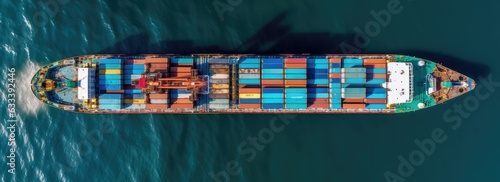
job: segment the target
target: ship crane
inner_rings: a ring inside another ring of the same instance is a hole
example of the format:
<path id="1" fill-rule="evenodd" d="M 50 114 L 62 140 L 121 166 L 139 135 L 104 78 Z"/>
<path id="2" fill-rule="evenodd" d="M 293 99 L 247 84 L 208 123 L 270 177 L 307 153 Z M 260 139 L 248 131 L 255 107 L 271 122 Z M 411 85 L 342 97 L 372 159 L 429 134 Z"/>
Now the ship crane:
<path id="1" fill-rule="evenodd" d="M 159 78 L 155 81 L 149 82 L 148 85 L 154 87 L 158 89 L 180 89 L 187 90 L 191 91 L 191 95 L 190 100 L 195 101 L 193 100 L 197 100 L 199 92 L 202 88 L 207 86 L 207 82 L 202 80 L 197 79 L 197 77 L 169 77 L 165 78 Z"/>

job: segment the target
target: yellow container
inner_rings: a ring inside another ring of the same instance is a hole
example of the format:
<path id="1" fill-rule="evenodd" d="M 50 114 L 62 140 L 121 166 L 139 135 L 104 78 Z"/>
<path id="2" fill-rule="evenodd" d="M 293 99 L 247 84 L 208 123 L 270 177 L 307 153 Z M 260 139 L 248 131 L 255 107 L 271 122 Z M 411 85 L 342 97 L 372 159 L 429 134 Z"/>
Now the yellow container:
<path id="1" fill-rule="evenodd" d="M 121 70 L 115 69 L 107 69 L 105 70 L 99 70 L 99 74 L 120 74 L 122 73 Z"/>
<path id="2" fill-rule="evenodd" d="M 258 98 L 260 98 L 261 94 L 239 94 L 240 99 L 241 98 L 245 98 L 243 99 L 248 98 L 255 98 L 253 99 Z"/>
<path id="3" fill-rule="evenodd" d="M 145 99 L 124 99 L 125 104 L 145 104 Z"/>
<path id="4" fill-rule="evenodd" d="M 222 89 L 229 88 L 229 84 L 211 84 L 211 87 L 217 89 Z"/>

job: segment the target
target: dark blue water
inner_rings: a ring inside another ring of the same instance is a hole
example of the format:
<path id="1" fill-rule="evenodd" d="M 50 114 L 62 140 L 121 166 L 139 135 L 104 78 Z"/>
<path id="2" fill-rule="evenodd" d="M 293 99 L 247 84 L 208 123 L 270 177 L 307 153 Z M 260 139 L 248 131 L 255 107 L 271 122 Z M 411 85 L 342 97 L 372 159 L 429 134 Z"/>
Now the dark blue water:
<path id="1" fill-rule="evenodd" d="M 500 82 L 500 63 L 497 56 L 500 39 L 499 2 L 408 0 L 347 1 L 343 2 L 294 0 L 256 1 L 241 0 L 141 1 L 102 1 L 46 0 L 42 1 L 0 1 L 0 49 L 2 80 L 0 96 L 1 130 L 1 181 L 270 181 L 500 181 L 500 125 L 498 121 L 499 85 L 488 81 Z M 264 53 L 339 53 L 343 52 L 408 54 L 442 63 L 477 79 L 484 78 L 475 92 L 438 106 L 414 113 L 389 115 L 113 115 L 84 115 L 70 113 L 47 107 L 32 96 L 29 87 L 31 77 L 37 69 L 56 60 L 77 55 L 99 53 Z M 15 68 L 17 122 L 8 122 L 8 68 Z M 9 135 L 14 137 L 17 146 L 14 158 L 10 158 Z M 15 159 L 15 175 L 9 172 L 11 159 Z M 9 128 L 10 124 L 16 124 L 12 135 Z"/>

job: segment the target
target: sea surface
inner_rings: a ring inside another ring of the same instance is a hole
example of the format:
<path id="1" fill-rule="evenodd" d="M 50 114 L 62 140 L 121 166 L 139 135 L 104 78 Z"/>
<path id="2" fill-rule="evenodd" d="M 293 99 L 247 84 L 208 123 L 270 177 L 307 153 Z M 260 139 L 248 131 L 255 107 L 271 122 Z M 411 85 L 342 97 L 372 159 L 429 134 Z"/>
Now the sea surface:
<path id="1" fill-rule="evenodd" d="M 483 182 L 500 181 L 500 124 L 499 115 L 500 91 L 500 62 L 499 58 L 500 26 L 500 1 L 414 0 L 335 1 L 323 0 L 276 0 L 264 1 L 236 0 L 166 0 L 162 1 L 140 0 L 97 0 L 77 1 L 73 0 L 9 1 L 5 0 L 0 2 L 0 107 L 0 145 L 0 180 L 7 181 L 160 181 L 177 182 L 232 181 L 255 182 L 294 181 L 334 182 L 423 181 Z M 393 53 L 413 55 L 438 62 L 478 79 L 480 89 L 441 105 L 413 113 L 386 115 L 88 115 L 71 113 L 47 107 L 33 97 L 30 88 L 30 78 L 42 66 L 66 57 L 97 53 L 120 53 L 129 54 L 152 53 L 258 53 L 262 54 L 285 53 Z M 16 122 L 8 122 L 9 68 L 15 68 L 15 95 Z M 17 148 L 10 158 L 9 136 L 14 136 Z M 15 174 L 9 173 L 11 159 L 15 160 Z M 8 127 L 15 123 L 14 133 Z"/>

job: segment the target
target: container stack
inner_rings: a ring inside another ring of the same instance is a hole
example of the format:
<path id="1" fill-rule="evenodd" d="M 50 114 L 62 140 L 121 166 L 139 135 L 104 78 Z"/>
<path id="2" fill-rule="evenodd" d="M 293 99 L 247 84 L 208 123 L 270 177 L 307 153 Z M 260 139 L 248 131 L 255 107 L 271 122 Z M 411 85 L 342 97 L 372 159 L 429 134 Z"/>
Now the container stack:
<path id="1" fill-rule="evenodd" d="M 99 109 L 104 110 L 117 110 L 121 109 L 123 100 L 122 94 L 100 94 L 98 100 Z"/>
<path id="2" fill-rule="evenodd" d="M 191 71 L 193 67 L 194 59 L 191 57 L 175 57 L 171 58 L 170 65 L 170 77 L 191 77 Z M 176 109 L 190 109 L 194 108 L 194 103 L 190 100 L 191 92 L 187 90 L 175 89 L 168 90 L 169 94 L 168 99 L 169 97 L 169 108 Z"/>
<path id="3" fill-rule="evenodd" d="M 307 62 L 306 58 L 286 58 L 285 61 L 285 109 L 307 109 Z"/>
<path id="4" fill-rule="evenodd" d="M 329 89 L 330 95 L 330 109 L 341 109 L 341 59 L 339 58 L 330 58 L 329 61 L 330 68 L 329 69 L 329 77 L 330 81 L 329 85 L 330 91 Z"/>
<path id="5" fill-rule="evenodd" d="M 324 58 L 308 58 L 307 61 L 307 108 L 322 108 L 329 109 L 328 102 L 328 82 L 329 84 L 328 77 L 329 77 L 328 72 L 328 59 Z"/>
<path id="6" fill-rule="evenodd" d="M 386 109 L 387 99 L 387 93 L 386 89 L 382 87 L 382 84 L 386 82 L 387 77 L 386 70 L 386 59 L 363 59 L 363 66 L 366 67 L 367 73 L 367 80 L 366 87 L 368 87 L 366 91 L 366 97 L 365 101 L 367 109 Z"/>
<path id="7" fill-rule="evenodd" d="M 193 67 L 193 60 L 195 60 L 191 57 L 177 57 L 171 59 L 170 72 L 170 77 L 187 77 L 191 76 L 191 70 Z"/>
<path id="8" fill-rule="evenodd" d="M 145 61 L 140 61 L 148 65 L 149 70 L 147 70 L 148 72 L 153 73 L 158 72 L 163 73 L 167 73 L 169 70 L 169 60 L 168 58 L 158 57 L 152 58 L 154 57 L 149 57 L 144 60 Z M 139 62 L 135 62 L 139 64 L 141 63 Z M 141 60 L 136 60 L 139 61 Z"/>
<path id="9" fill-rule="evenodd" d="M 164 109 L 168 108 L 169 100 L 169 94 L 163 93 L 161 94 L 157 93 L 155 94 L 149 94 L 149 103 L 146 104 L 146 109 Z"/>
<path id="10" fill-rule="evenodd" d="M 284 73 L 283 69 L 284 67 L 283 58 L 263 58 L 262 61 L 262 109 L 283 109 L 285 103 L 283 98 L 284 94 Z"/>
<path id="11" fill-rule="evenodd" d="M 191 97 L 191 91 L 187 90 L 175 89 L 170 89 L 169 92 L 170 103 L 170 107 L 168 108 L 177 109 L 191 109 L 194 107 L 193 100 L 192 102 L 189 98 Z"/>
<path id="12" fill-rule="evenodd" d="M 239 91 L 238 89 L 239 97 L 239 108 L 244 109 L 250 109 L 261 108 L 261 73 L 261 69 L 260 58 L 241 58 L 239 61 L 239 76 L 238 74 L 239 82 Z"/>
<path id="13" fill-rule="evenodd" d="M 364 99 L 366 98 L 366 89 L 364 85 L 366 81 L 366 68 L 363 67 L 363 60 L 358 58 L 346 58 L 342 60 L 341 79 L 342 86 L 341 97 L 344 99 L 342 104 L 342 108 L 349 109 L 364 109 L 365 107 Z"/>
<path id="14" fill-rule="evenodd" d="M 230 90 L 230 59 L 212 59 L 208 61 L 209 65 L 209 74 L 211 75 L 210 84 L 209 107 L 209 109 L 216 109 L 214 110 L 223 109 L 229 109 L 230 105 L 230 94 L 229 96 Z"/>
<path id="15" fill-rule="evenodd" d="M 98 71 L 99 69 L 99 87 L 100 93 L 120 93 L 122 90 L 122 60 L 120 59 L 101 59 L 103 60 L 99 60 Z"/>

